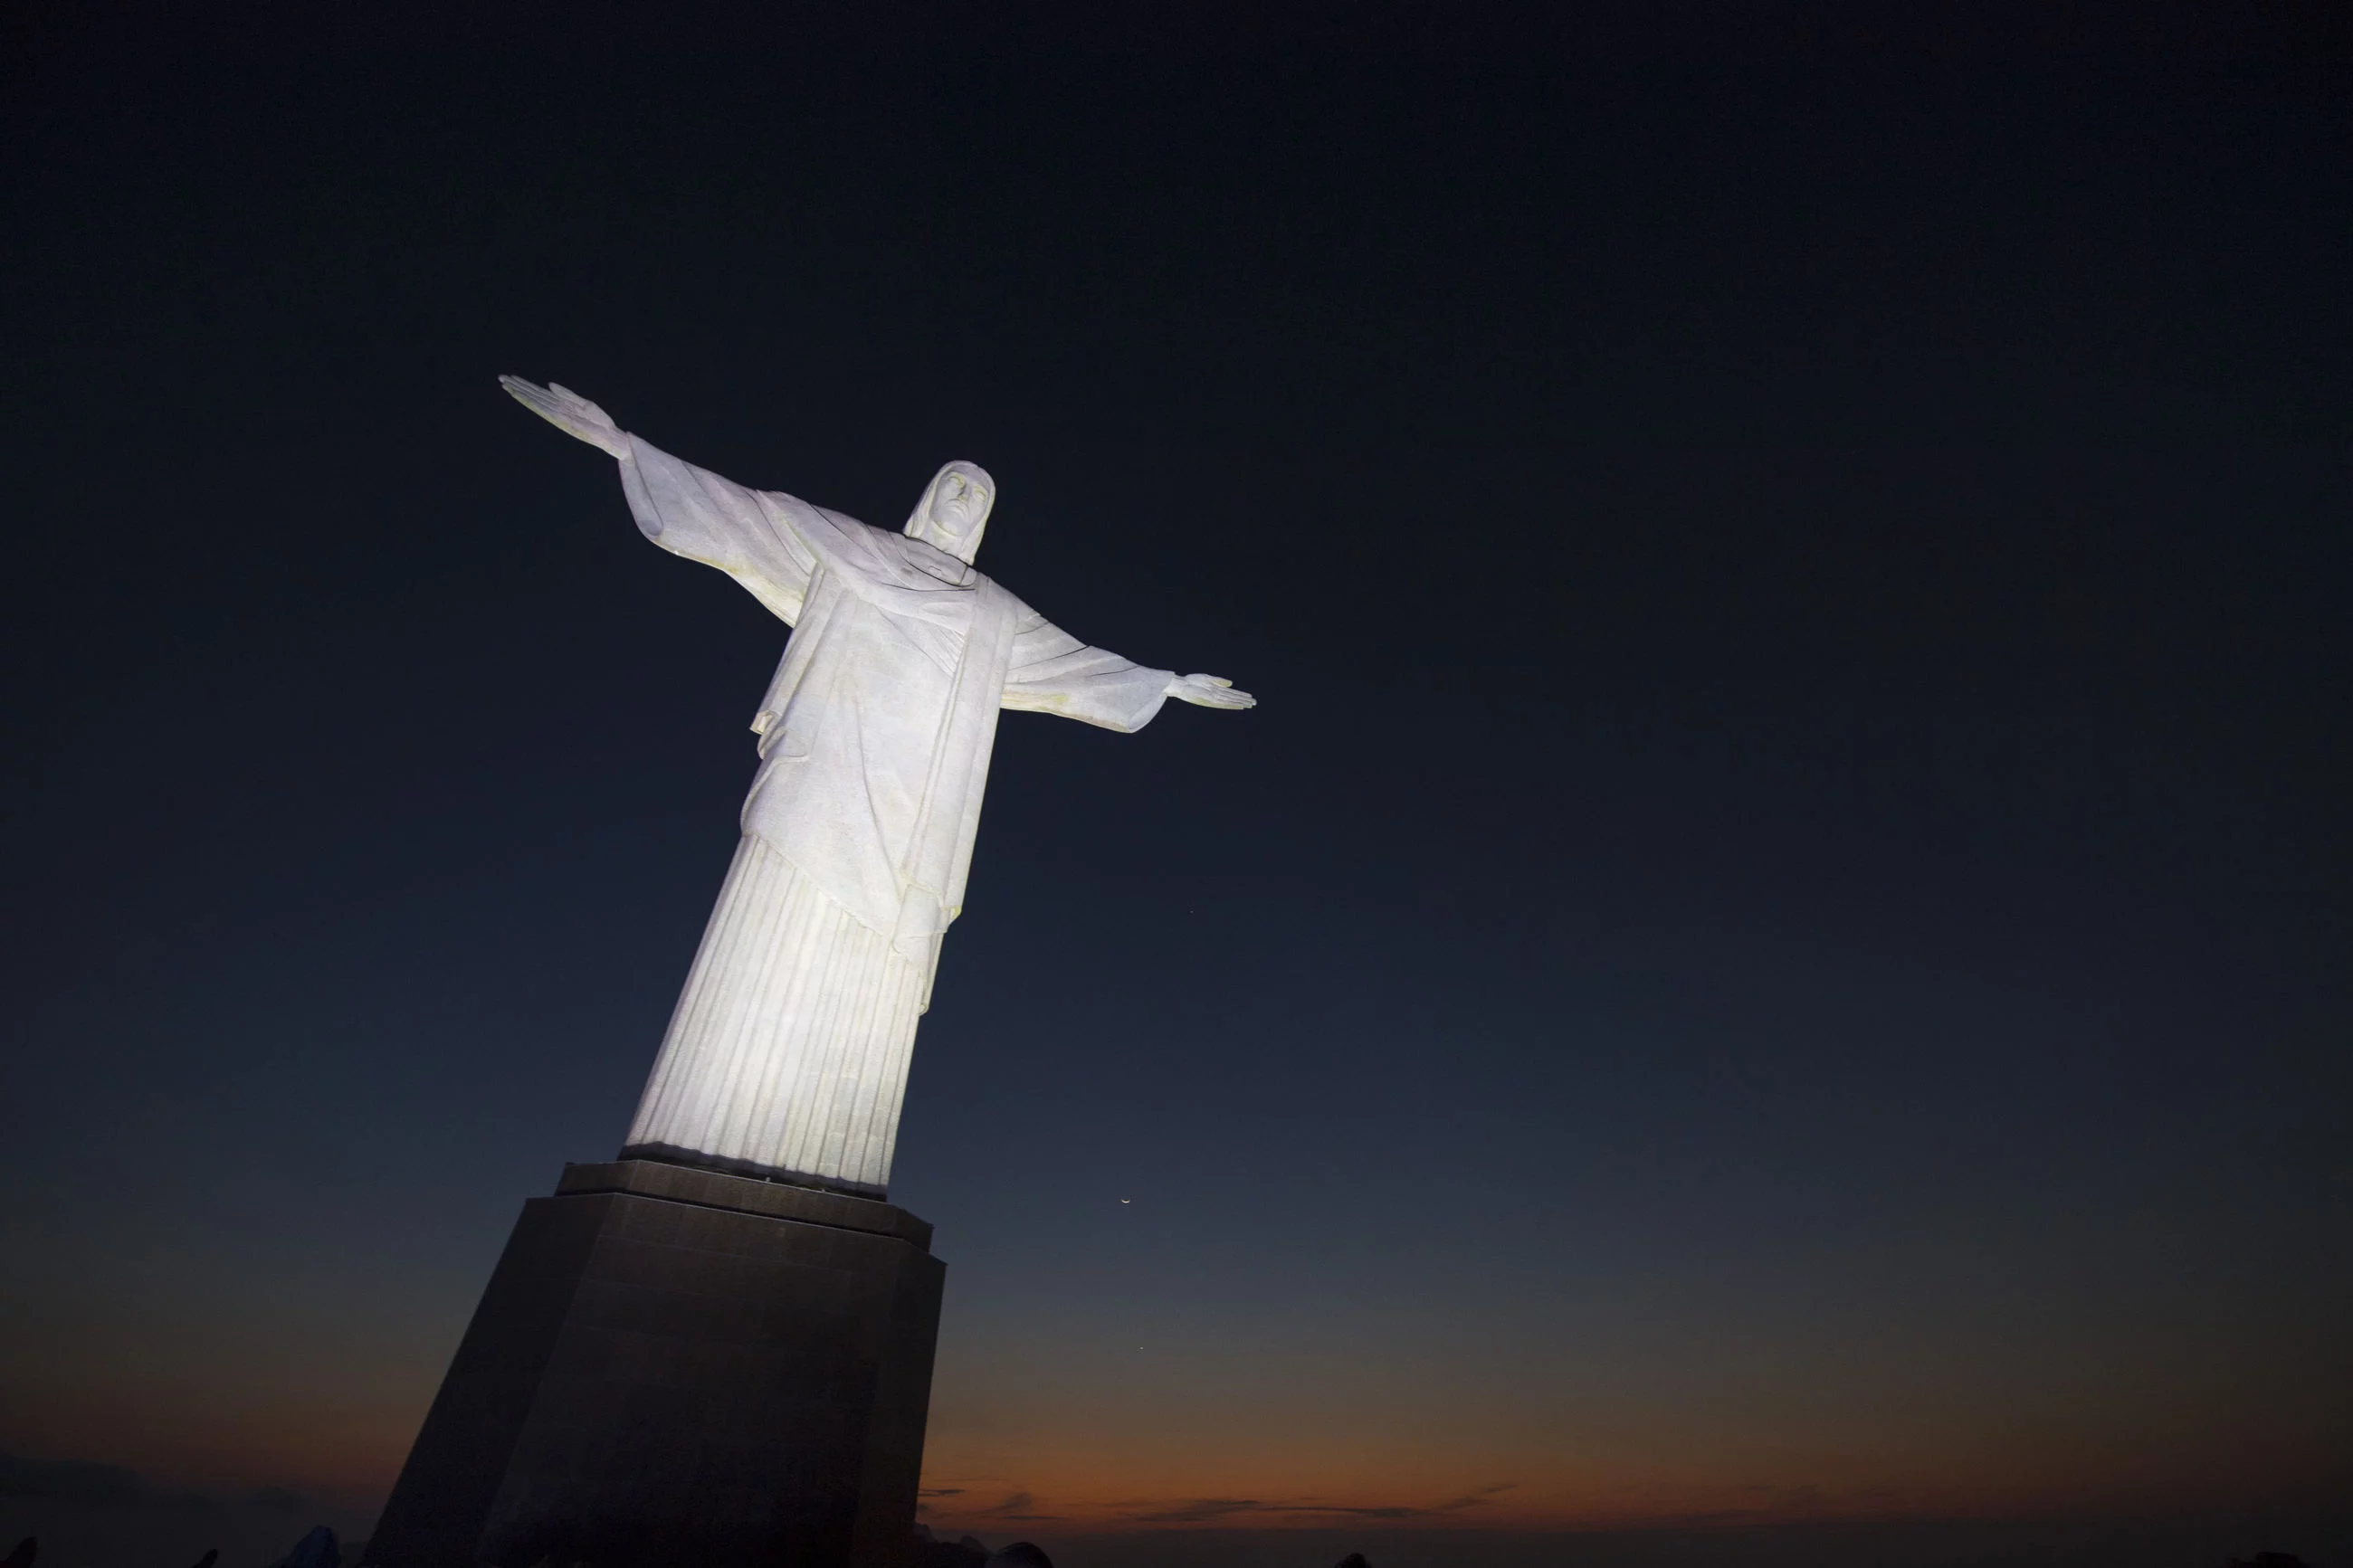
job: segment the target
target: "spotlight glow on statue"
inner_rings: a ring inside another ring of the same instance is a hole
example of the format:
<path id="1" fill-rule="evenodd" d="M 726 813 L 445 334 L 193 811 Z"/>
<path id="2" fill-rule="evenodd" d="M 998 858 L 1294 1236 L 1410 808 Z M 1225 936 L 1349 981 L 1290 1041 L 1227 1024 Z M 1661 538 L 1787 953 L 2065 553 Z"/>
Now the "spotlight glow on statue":
<path id="1" fill-rule="evenodd" d="M 960 911 L 999 710 L 1055 713 L 1127 733 L 1144 727 L 1170 696 L 1208 708 L 1248 709 L 1255 700 L 1219 678 L 1145 668 L 1069 637 L 971 565 L 996 497 L 993 480 L 975 464 L 952 461 L 932 480 L 901 533 L 891 533 L 782 493 L 752 490 L 677 459 L 618 428 L 601 408 L 560 387 L 500 378 L 526 408 L 619 459 L 624 491 L 642 531 L 664 550 L 724 570 L 794 630 L 756 717 L 759 765 L 741 816 L 743 836 L 635 1117 L 622 1157 L 664 1158 L 880 1196 L 886 1189 L 916 1021 L 927 1007 L 942 933 Z"/>

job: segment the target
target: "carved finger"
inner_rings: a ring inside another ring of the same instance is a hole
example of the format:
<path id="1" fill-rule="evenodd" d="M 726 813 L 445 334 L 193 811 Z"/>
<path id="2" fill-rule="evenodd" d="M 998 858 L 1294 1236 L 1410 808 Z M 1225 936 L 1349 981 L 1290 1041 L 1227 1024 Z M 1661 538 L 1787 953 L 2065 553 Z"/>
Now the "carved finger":
<path id="1" fill-rule="evenodd" d="M 593 422 L 601 410 L 559 387 L 546 388 L 518 378 L 501 376 L 501 384 L 518 401 L 554 424 Z"/>
<path id="2" fill-rule="evenodd" d="M 550 422 L 567 428 L 586 427 L 587 424 L 575 411 L 557 403 L 543 399 L 522 399 L 526 406 L 537 415 Z"/>

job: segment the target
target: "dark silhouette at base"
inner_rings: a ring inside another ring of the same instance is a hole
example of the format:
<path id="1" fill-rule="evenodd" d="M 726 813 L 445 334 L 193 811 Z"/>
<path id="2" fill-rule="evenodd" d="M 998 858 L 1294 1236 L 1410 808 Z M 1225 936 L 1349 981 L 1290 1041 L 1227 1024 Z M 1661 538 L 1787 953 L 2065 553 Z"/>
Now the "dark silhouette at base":
<path id="1" fill-rule="evenodd" d="M 30 1568 L 38 1552 L 37 1537 L 29 1536 L 21 1540 L 5 1560 L 0 1560 L 0 1568 Z"/>
<path id="2" fill-rule="evenodd" d="M 1337 1564 L 1335 1568 L 1370 1568 L 1367 1561 L 1362 1553 L 1351 1552 Z"/>
<path id="3" fill-rule="evenodd" d="M 216 1547 L 207 1550 L 192 1568 L 215 1568 L 219 1556 L 219 1550 Z"/>
<path id="4" fill-rule="evenodd" d="M 1044 1552 L 1031 1542 L 1018 1542 L 1008 1545 L 987 1559 L 987 1568 L 1053 1568 L 1050 1561 Z"/>
<path id="5" fill-rule="evenodd" d="M 992 1560 L 988 1548 L 976 1538 L 967 1535 L 953 1542 L 935 1538 L 927 1527 L 918 1523 L 914 1528 L 914 1546 L 907 1560 L 910 1568 L 984 1568 Z"/>
<path id="6" fill-rule="evenodd" d="M 341 1554 L 333 1530 L 321 1524 L 306 1533 L 277 1568 L 340 1568 Z"/>

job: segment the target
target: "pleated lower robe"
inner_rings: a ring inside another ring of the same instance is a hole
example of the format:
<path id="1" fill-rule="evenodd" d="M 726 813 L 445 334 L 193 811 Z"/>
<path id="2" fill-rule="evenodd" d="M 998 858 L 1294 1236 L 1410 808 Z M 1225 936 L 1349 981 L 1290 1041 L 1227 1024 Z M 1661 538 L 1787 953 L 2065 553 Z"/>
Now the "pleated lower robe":
<path id="1" fill-rule="evenodd" d="M 916 1026 L 924 1006 L 929 964 L 903 957 L 889 937 L 866 928 L 756 835 L 742 837 L 641 1100 L 623 1154 L 670 1156 L 875 1194 L 885 1193 Z"/>

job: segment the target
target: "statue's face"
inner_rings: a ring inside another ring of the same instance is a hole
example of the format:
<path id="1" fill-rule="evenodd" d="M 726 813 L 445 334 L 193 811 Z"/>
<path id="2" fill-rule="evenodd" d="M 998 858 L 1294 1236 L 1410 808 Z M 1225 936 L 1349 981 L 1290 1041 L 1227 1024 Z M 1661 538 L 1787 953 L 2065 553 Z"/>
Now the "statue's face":
<path id="1" fill-rule="evenodd" d="M 985 484 L 960 470 L 951 470 L 941 479 L 932 503 L 931 521 L 940 535 L 947 541 L 961 541 L 972 533 L 987 520 L 993 499 Z"/>

